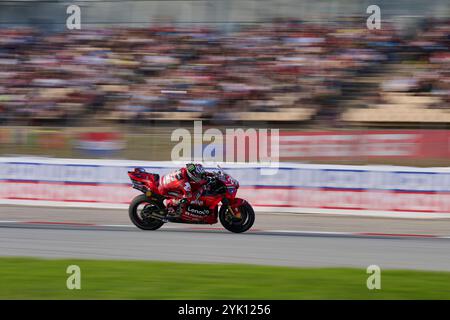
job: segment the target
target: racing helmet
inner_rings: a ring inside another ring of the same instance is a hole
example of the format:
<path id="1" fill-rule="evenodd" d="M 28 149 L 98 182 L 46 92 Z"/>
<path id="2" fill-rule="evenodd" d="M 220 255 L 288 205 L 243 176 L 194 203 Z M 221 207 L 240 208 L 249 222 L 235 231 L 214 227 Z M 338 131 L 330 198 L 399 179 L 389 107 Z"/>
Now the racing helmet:
<path id="1" fill-rule="evenodd" d="M 204 178 L 205 172 L 205 171 L 202 165 L 201 164 L 197 164 L 189 163 L 186 165 L 187 173 L 188 177 L 195 182 L 199 182 L 200 181 Z"/>

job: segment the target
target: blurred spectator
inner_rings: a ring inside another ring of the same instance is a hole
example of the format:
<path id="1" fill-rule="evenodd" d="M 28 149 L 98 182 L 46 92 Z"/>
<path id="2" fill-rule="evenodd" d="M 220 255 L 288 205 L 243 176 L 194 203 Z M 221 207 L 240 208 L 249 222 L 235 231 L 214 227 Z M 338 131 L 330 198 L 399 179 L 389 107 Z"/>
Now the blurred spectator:
<path id="1" fill-rule="evenodd" d="M 382 30 L 367 30 L 364 23 L 348 20 L 318 24 L 286 20 L 272 23 L 242 27 L 238 32 L 224 33 L 200 27 L 190 28 L 163 25 L 144 29 L 107 29 L 72 31 L 64 33 L 46 34 L 30 29 L 0 29 L 0 122 L 5 123 L 20 123 L 29 124 L 53 122 L 76 125 L 85 119 L 127 120 L 152 119 L 152 115 L 158 112 L 198 113 L 200 118 L 209 119 L 225 118 L 233 119 L 235 111 L 263 112 L 300 108 L 311 108 L 317 110 L 317 116 L 333 121 L 337 119 L 345 102 L 351 99 L 367 99 L 366 91 L 378 100 L 380 91 L 411 91 L 442 97 L 444 103 L 439 107 L 448 107 L 450 95 L 450 62 L 449 45 L 450 23 L 446 21 L 429 21 L 413 39 L 402 39 L 393 27 L 385 23 Z M 384 72 L 382 66 L 389 63 L 401 65 L 405 61 L 421 66 L 410 68 L 399 76 L 384 75 L 379 90 L 366 89 L 357 80 Z"/>

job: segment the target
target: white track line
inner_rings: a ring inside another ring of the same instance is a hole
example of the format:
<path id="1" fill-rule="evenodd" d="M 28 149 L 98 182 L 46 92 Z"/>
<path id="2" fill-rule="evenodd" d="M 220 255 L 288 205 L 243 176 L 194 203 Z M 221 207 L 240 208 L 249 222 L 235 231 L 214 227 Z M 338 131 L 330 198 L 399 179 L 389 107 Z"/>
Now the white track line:
<path id="1" fill-rule="evenodd" d="M 124 225 L 118 224 L 113 224 L 109 225 L 99 225 L 97 226 L 106 227 L 135 227 L 134 225 L 128 224 L 122 224 Z M 93 225 L 96 226 L 98 225 Z"/>
<path id="2" fill-rule="evenodd" d="M 279 234 L 326 235 L 348 236 L 371 237 L 389 237 L 412 238 L 431 238 L 450 239 L 450 235 L 443 235 L 411 234 L 382 233 L 360 232 L 341 232 L 298 230 L 285 230 L 281 229 L 269 230 L 257 229 L 252 232 L 280 233 Z M 66 222 L 35 221 L 34 221 L 1 220 L 0 224 L 4 224 L 47 225 L 45 224 L 52 225 L 86 227 L 128 228 L 132 229 L 137 227 L 131 224 L 85 224 L 85 225 L 76 223 Z M 165 226 L 162 230 L 177 230 L 200 231 L 204 230 L 217 231 L 223 231 L 224 229 L 220 227 L 182 226 Z"/>
<path id="3" fill-rule="evenodd" d="M 320 208 L 308 208 L 296 207 L 294 208 L 255 206 L 255 213 L 278 214 L 284 214 L 288 213 L 293 214 L 324 214 L 331 215 L 354 216 L 379 217 L 392 218 L 417 219 L 450 219 L 450 213 L 435 213 L 431 212 L 427 213 L 421 212 L 412 212 L 369 210 L 332 209 Z M 129 204 L 97 203 L 69 202 L 37 200 L 22 200 L 0 199 L 0 205 L 16 205 L 40 207 L 50 207 L 96 209 L 127 209 Z"/>
<path id="4" fill-rule="evenodd" d="M 352 232 L 351 233 L 347 232 L 336 232 L 318 231 L 311 231 L 293 230 L 260 230 L 265 232 L 284 233 L 296 233 L 307 234 L 311 234 L 338 235 L 343 235 L 356 234 Z"/>

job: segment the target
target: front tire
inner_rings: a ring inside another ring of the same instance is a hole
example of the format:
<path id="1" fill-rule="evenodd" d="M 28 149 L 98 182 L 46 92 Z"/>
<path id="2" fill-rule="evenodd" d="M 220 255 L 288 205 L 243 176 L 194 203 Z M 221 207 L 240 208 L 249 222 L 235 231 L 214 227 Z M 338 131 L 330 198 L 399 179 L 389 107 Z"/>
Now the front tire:
<path id="1" fill-rule="evenodd" d="M 221 207 L 219 213 L 219 219 L 224 228 L 232 232 L 236 233 L 240 233 L 244 232 L 248 230 L 253 226 L 255 219 L 255 215 L 254 211 L 252 207 L 248 202 L 244 202 L 239 208 L 241 215 L 241 221 L 230 221 L 227 218 L 227 208 L 224 206 Z"/>
<path id="2" fill-rule="evenodd" d="M 147 197 L 143 194 L 134 198 L 130 204 L 129 209 L 129 216 L 134 225 L 143 230 L 156 230 L 160 228 L 164 223 L 163 221 L 145 216 L 145 210 L 151 210 L 155 209 L 159 210 L 159 207 L 154 203 L 149 201 Z M 139 207 L 140 205 L 144 205 L 144 208 L 140 212 Z M 144 213 L 144 216 L 141 214 Z"/>

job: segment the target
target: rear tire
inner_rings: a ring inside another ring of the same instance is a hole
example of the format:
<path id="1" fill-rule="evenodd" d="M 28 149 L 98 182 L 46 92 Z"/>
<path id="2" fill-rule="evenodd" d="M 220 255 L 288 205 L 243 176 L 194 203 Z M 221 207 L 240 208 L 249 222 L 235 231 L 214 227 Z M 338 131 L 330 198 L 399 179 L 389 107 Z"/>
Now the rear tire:
<path id="1" fill-rule="evenodd" d="M 160 228 L 164 223 L 163 221 L 157 219 L 145 217 L 141 217 L 141 212 L 138 212 L 138 207 L 142 204 L 146 204 L 155 206 L 159 208 L 157 204 L 149 201 L 147 197 L 143 194 L 134 198 L 130 204 L 129 209 L 129 216 L 134 225 L 141 229 L 146 230 L 156 230 Z"/>
<path id="2" fill-rule="evenodd" d="M 242 219 L 241 221 L 231 222 L 227 221 L 226 216 L 227 216 L 226 207 L 224 206 L 221 207 L 219 213 L 219 219 L 224 228 L 232 232 L 237 233 L 242 233 L 250 229 L 254 223 L 255 219 L 255 215 L 254 211 L 252 207 L 248 202 L 244 202 L 240 207 L 241 215 Z"/>

